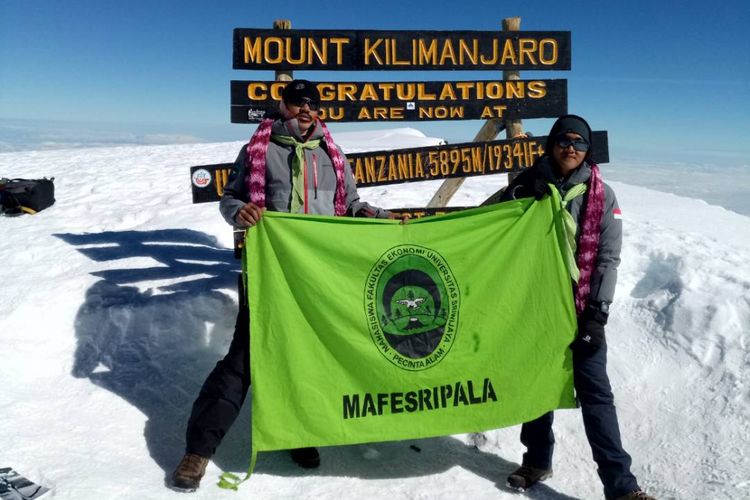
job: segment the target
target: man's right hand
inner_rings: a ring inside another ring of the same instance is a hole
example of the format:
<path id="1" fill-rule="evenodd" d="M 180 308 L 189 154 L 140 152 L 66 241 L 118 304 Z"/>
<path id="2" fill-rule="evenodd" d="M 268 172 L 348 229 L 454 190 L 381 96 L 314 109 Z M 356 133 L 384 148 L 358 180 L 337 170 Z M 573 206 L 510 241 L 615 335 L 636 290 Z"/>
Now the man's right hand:
<path id="1" fill-rule="evenodd" d="M 252 227 L 259 221 L 262 216 L 265 209 L 258 206 L 251 202 L 249 202 L 242 207 L 241 207 L 235 216 L 235 221 L 239 227 Z"/>

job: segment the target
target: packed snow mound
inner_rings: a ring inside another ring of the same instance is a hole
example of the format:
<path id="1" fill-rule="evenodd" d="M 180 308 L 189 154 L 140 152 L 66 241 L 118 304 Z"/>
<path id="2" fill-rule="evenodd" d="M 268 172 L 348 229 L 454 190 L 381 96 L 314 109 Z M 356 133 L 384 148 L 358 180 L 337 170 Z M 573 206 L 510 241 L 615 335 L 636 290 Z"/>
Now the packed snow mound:
<path id="1" fill-rule="evenodd" d="M 216 204 L 191 205 L 188 166 L 233 161 L 244 142 L 158 146 L 129 146 L 0 154 L 1 177 L 55 177 L 57 204 L 35 216 L 0 218 L 3 285 L 0 289 L 1 379 L 7 381 L 0 395 L 0 467 L 9 466 L 53 491 L 47 494 L 62 499 L 137 498 L 183 498 L 162 485 L 183 453 L 185 422 L 201 383 L 230 342 L 237 305 L 235 287 L 240 264 L 232 258 L 232 232 L 219 216 Z M 747 498 L 750 494 L 750 391 L 748 387 L 750 310 L 750 218 L 702 201 L 612 181 L 623 211 L 625 235 L 617 294 L 607 332 L 610 376 L 617 402 L 623 438 L 642 486 L 659 498 Z M 519 498 L 504 488 L 505 477 L 518 465 L 522 452 L 517 427 L 488 432 L 482 441 L 464 435 L 414 441 L 323 448 L 321 469 L 311 472 L 298 469 L 284 452 L 261 454 L 255 474 L 238 494 L 262 498 L 339 498 L 343 495 L 370 498 Z M 555 476 L 526 495 L 534 499 L 601 498 L 601 489 L 577 410 L 556 412 Z M 192 498 L 237 498 L 237 494 L 213 486 L 222 471 L 242 472 L 248 465 L 251 410 L 247 406 L 210 465 L 203 486 Z M 335 134 L 347 152 L 439 143 L 408 128 L 367 134 Z M 441 181 L 433 181 L 360 190 L 361 198 L 384 207 L 425 206 Z M 506 183 L 505 175 L 467 179 L 450 204 L 475 206 Z"/>

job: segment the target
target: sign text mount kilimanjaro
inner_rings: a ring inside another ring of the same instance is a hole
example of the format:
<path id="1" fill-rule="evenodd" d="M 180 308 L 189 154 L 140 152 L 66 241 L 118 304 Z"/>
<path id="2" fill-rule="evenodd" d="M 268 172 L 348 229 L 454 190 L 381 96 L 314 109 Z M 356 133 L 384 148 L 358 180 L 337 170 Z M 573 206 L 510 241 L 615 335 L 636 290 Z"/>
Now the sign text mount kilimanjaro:
<path id="1" fill-rule="evenodd" d="M 482 70 L 569 70 L 571 57 L 570 32 L 554 32 L 436 31 L 290 30 L 237 29 L 234 32 L 233 68 L 239 69 L 380 70 L 455 70 L 459 69 Z"/>

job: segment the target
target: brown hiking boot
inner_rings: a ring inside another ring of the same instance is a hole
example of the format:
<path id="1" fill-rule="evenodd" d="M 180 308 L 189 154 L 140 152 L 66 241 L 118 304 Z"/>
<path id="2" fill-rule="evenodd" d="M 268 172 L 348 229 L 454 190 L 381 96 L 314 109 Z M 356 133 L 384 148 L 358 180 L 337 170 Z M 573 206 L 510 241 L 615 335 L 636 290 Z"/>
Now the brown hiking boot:
<path id="1" fill-rule="evenodd" d="M 637 490 L 627 494 L 619 497 L 615 500 L 656 500 L 654 497 L 650 496 L 641 490 Z"/>
<path id="2" fill-rule="evenodd" d="M 209 460 L 199 455 L 189 453 L 184 456 L 174 472 L 169 483 L 170 488 L 178 491 L 187 492 L 193 492 L 197 490 L 204 474 Z"/>
<path id="3" fill-rule="evenodd" d="M 552 477 L 553 473 L 552 469 L 541 469 L 525 465 L 521 465 L 518 469 L 508 476 L 506 486 L 519 492 L 523 492 L 538 482 Z"/>
<path id="4" fill-rule="evenodd" d="M 301 467 L 310 469 L 319 467 L 320 463 L 320 456 L 317 448 L 311 447 L 306 448 L 290 449 L 291 459 Z"/>

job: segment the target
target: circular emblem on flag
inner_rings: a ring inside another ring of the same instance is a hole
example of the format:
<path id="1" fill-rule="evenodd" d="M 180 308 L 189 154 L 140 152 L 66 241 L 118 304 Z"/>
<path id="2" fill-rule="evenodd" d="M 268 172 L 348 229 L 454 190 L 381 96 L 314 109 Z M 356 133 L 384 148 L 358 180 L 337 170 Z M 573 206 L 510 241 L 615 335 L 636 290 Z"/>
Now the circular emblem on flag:
<path id="1" fill-rule="evenodd" d="M 193 172 L 192 177 L 192 183 L 198 188 L 204 188 L 211 184 L 211 176 L 209 171 L 205 169 L 198 169 Z"/>
<path id="2" fill-rule="evenodd" d="M 387 250 L 373 266 L 368 275 L 365 287 L 365 311 L 370 335 L 375 345 L 390 362 L 403 369 L 415 371 L 427 369 L 440 362 L 449 352 L 454 342 L 457 330 L 460 300 L 459 288 L 449 265 L 439 253 L 431 249 L 414 245 L 400 245 Z"/>

